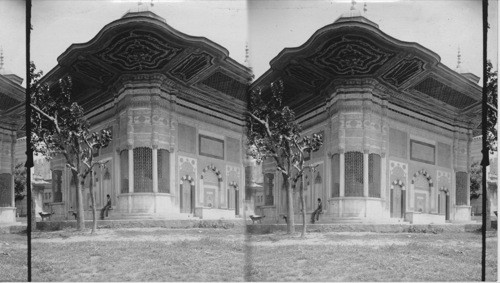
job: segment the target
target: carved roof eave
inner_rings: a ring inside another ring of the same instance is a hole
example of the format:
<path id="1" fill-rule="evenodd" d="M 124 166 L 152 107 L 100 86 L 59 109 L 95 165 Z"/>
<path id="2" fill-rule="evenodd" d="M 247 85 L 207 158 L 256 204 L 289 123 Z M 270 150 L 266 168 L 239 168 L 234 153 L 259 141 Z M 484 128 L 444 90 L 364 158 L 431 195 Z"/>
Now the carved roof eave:
<path id="1" fill-rule="evenodd" d="M 68 65 L 75 60 L 76 60 L 79 54 L 87 50 L 94 48 L 100 44 L 112 38 L 115 34 L 116 29 L 125 29 L 128 27 L 137 27 L 138 24 L 143 26 L 143 27 L 154 28 L 163 33 L 174 37 L 185 45 L 189 46 L 194 45 L 199 45 L 206 51 L 218 58 L 232 71 L 250 78 L 251 76 L 251 70 L 245 66 L 240 64 L 230 57 L 227 49 L 216 43 L 204 37 L 191 36 L 178 31 L 167 24 L 167 23 L 154 18 L 139 15 L 118 19 L 108 24 L 103 28 L 99 32 L 96 36 L 89 41 L 85 43 L 72 44 L 68 49 L 57 58 L 60 66 Z"/>
<path id="2" fill-rule="evenodd" d="M 318 30 L 303 44 L 297 47 L 283 49 L 279 54 L 270 61 L 271 66 L 279 65 L 282 62 L 288 62 L 295 54 L 295 56 L 307 51 L 307 49 L 317 41 L 325 37 L 331 37 L 332 33 L 339 33 L 346 29 L 351 30 L 365 31 L 370 36 L 378 39 L 382 39 L 386 44 L 391 45 L 400 49 L 404 49 L 408 52 L 417 54 L 425 59 L 434 65 L 441 60 L 439 55 L 415 42 L 409 42 L 401 41 L 390 36 L 373 26 L 359 21 L 345 21 L 343 22 L 330 24 Z M 356 32 L 352 32 L 354 35 Z"/>
<path id="3" fill-rule="evenodd" d="M 1 128 L 9 129 L 10 130 L 14 131 L 18 131 L 24 126 L 25 122 L 25 103 L 21 103 L 17 105 L 6 111 L 0 113 Z"/>
<path id="4" fill-rule="evenodd" d="M 262 85 L 266 85 L 278 78 L 277 72 L 285 65 L 296 57 L 307 53 L 308 49 L 318 41 L 331 36 L 336 33 L 343 34 L 347 29 L 351 35 L 358 35 L 360 30 L 366 35 L 379 41 L 383 41 L 386 45 L 399 49 L 409 54 L 414 54 L 423 59 L 432 67 L 436 66 L 440 61 L 440 56 L 428 49 L 415 42 L 409 42 L 401 41 L 390 36 L 373 26 L 362 22 L 352 21 L 346 21 L 339 23 L 334 23 L 326 26 L 318 30 L 304 43 L 297 47 L 285 48 L 275 57 L 270 62 L 271 68 L 251 84 L 251 90 Z"/>
<path id="5" fill-rule="evenodd" d="M 323 38 L 330 37 L 335 34 L 356 35 L 361 31 L 363 36 L 389 46 L 395 50 L 400 54 L 412 55 L 423 59 L 427 65 L 426 70 L 409 79 L 403 84 L 396 88 L 387 83 L 383 80 L 378 80 L 383 84 L 392 89 L 399 92 L 407 91 L 420 82 L 431 76 L 446 85 L 465 94 L 474 100 L 480 101 L 481 91 L 481 87 L 476 83 L 468 79 L 464 76 L 452 70 L 440 62 L 440 57 L 435 53 L 416 43 L 406 42 L 395 39 L 371 25 L 355 21 L 343 21 L 345 22 L 331 24 L 322 28 L 313 34 L 305 43 L 298 47 L 292 48 L 285 48 L 274 58 L 270 62 L 271 67 L 251 85 L 250 89 L 256 89 L 260 87 L 266 87 L 272 82 L 283 77 L 282 67 L 293 61 L 297 58 L 302 57 L 310 53 L 311 46 L 317 45 Z M 453 107 L 447 107 L 448 110 L 452 109 L 455 114 L 461 111 Z M 375 73 L 375 78 L 379 77 Z M 327 82 L 324 86 L 329 86 Z"/>
<path id="6" fill-rule="evenodd" d="M 20 102 L 24 102 L 26 94 L 25 93 L 25 88 L 2 75 L 0 75 L 0 92 L 10 97 L 20 101 Z"/>

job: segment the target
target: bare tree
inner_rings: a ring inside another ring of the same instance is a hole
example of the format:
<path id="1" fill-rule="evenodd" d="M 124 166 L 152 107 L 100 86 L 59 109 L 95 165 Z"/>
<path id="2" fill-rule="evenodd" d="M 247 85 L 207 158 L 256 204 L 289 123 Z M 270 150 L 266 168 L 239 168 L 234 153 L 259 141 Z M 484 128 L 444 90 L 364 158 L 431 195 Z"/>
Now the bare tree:
<path id="1" fill-rule="evenodd" d="M 248 108 L 248 117 L 247 121 L 249 150 L 249 155 L 261 162 L 267 158 L 272 158 L 276 164 L 276 168 L 281 174 L 283 181 L 283 186 L 286 191 L 287 203 L 287 234 L 295 233 L 294 220 L 293 197 L 293 189 L 302 177 L 305 170 L 314 170 L 314 166 L 305 164 L 305 155 L 310 153 L 319 149 L 323 142 L 323 136 L 316 134 L 309 136 L 301 136 L 301 126 L 296 122 L 294 111 L 283 103 L 284 89 L 282 80 L 271 84 L 268 92 L 264 93 L 261 89 L 251 93 Z M 305 236 L 306 229 L 305 216 L 306 212 L 304 207 L 302 208 L 303 222 L 302 237 Z M 303 192 L 303 186 L 299 186 L 301 202 L 304 206 Z"/>
<path id="2" fill-rule="evenodd" d="M 37 72 L 35 65 L 31 61 L 30 70 L 32 80 L 30 86 L 32 114 L 31 119 L 33 132 L 31 139 L 34 152 L 41 153 L 49 159 L 61 154 L 65 159 L 66 165 L 71 171 L 73 178 L 78 181 L 76 186 L 77 206 L 77 229 L 82 231 L 85 227 L 84 222 L 83 193 L 85 180 L 92 172 L 93 168 L 106 165 L 102 162 L 93 160 L 93 153 L 97 150 L 108 145 L 111 140 L 111 133 L 106 130 L 90 133 L 90 125 L 85 116 L 84 109 L 72 100 L 71 94 L 72 88 L 72 82 L 70 77 L 63 77 L 52 89 L 48 84 L 39 82 L 43 74 L 41 71 Z M 91 201 L 93 210 L 93 220 L 92 234 L 96 228 L 96 213 L 93 187 L 90 186 Z"/>

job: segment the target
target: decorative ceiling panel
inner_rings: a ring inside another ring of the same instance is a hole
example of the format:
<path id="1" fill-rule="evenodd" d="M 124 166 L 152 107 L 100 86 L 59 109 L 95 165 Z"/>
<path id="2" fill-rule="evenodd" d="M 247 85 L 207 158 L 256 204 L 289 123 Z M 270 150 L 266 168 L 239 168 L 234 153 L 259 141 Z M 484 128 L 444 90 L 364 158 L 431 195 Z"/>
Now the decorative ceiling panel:
<path id="1" fill-rule="evenodd" d="M 424 62 L 416 57 L 411 59 L 404 59 L 399 62 L 382 76 L 383 79 L 390 84 L 396 87 L 400 86 L 406 82 L 411 78 L 424 71 Z"/>
<path id="2" fill-rule="evenodd" d="M 73 66 L 73 70 L 78 73 L 80 73 L 88 77 L 93 79 L 101 84 L 106 82 L 112 78 L 113 74 L 105 69 L 87 60 L 78 60 Z"/>
<path id="3" fill-rule="evenodd" d="M 0 93 L 0 102 L 1 100 L 0 106 L 0 110 L 2 110 L 2 111 L 10 109 L 15 106 L 21 103 L 22 102 L 11 97 L 6 95 L 7 94 Z"/>
<path id="4" fill-rule="evenodd" d="M 376 71 L 389 60 L 395 56 L 395 52 L 381 48 L 366 38 L 354 36 L 339 36 L 325 42 L 313 55 L 308 57 L 307 60 L 316 65 L 321 69 L 329 73 L 333 76 L 337 75 L 367 75 L 372 74 Z"/>
<path id="5" fill-rule="evenodd" d="M 137 30 L 124 32 L 118 35 L 111 41 L 109 45 L 95 54 L 96 57 L 113 66 L 122 71 L 131 71 L 154 70 L 161 69 L 176 56 L 183 51 L 183 48 L 171 44 L 163 37 L 151 32 Z"/>
<path id="6" fill-rule="evenodd" d="M 230 77 L 219 71 L 218 70 L 200 83 L 209 87 L 224 93 L 241 100 L 246 101 L 246 97 L 247 85 L 240 82 Z"/>
<path id="7" fill-rule="evenodd" d="M 462 109 L 469 106 L 477 101 L 458 91 L 438 81 L 434 77 L 429 77 L 424 80 L 416 85 L 414 89 L 446 103 L 457 108 Z"/>
<path id="8" fill-rule="evenodd" d="M 322 84 L 325 80 L 325 78 L 301 65 L 295 64 L 290 64 L 284 69 L 286 74 L 290 76 L 303 82 L 311 87 L 316 87 Z"/>
<path id="9" fill-rule="evenodd" d="M 191 54 L 186 58 L 179 64 L 172 69 L 170 73 L 175 77 L 185 82 L 189 81 L 192 77 L 211 66 L 213 57 L 205 52 L 198 54 Z"/>

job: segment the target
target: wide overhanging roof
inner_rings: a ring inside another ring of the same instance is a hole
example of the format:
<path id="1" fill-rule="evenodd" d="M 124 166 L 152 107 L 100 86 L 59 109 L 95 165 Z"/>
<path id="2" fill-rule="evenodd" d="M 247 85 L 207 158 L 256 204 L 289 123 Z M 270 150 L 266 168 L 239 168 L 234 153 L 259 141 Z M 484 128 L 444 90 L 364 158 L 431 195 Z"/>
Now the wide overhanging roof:
<path id="1" fill-rule="evenodd" d="M 395 93 L 402 93 L 412 100 L 433 107 L 439 107 L 451 113 L 473 113 L 479 105 L 481 98 L 481 89 L 472 77 L 456 73 L 441 63 L 439 55 L 416 43 L 400 41 L 380 31 L 378 25 L 363 17 L 359 15 L 342 16 L 337 21 L 318 30 L 301 46 L 294 48 L 284 48 L 270 63 L 271 68 L 252 84 L 252 89 L 265 88 L 272 82 L 280 79 L 284 81 L 287 103 L 301 112 L 310 106 L 325 102 L 323 90 L 331 85 L 334 80 L 358 78 L 374 78 Z"/>
<path id="2" fill-rule="evenodd" d="M 25 98 L 25 89 L 20 84 L 19 80 L 15 79 L 16 75 L 4 75 L 0 74 L 0 128 L 17 131 L 25 124 L 25 104 L 24 106 Z M 19 135 L 23 135 L 23 131 L 21 128 Z"/>
<path id="3" fill-rule="evenodd" d="M 188 87 L 194 87 L 203 91 L 222 94 L 244 101 L 248 82 L 251 80 L 251 70 L 233 60 L 225 48 L 203 37 L 190 36 L 180 32 L 169 26 L 164 19 L 151 12 L 129 12 L 120 19 L 108 24 L 92 39 L 86 43 L 72 45 L 62 54 L 58 58 L 58 64 L 44 79 L 48 82 L 53 82 L 65 75 L 70 75 L 73 79 L 73 93 L 86 111 L 91 110 L 114 98 L 105 92 L 119 77 L 125 74 L 144 74 L 151 73 L 164 75 L 175 82 Z"/>

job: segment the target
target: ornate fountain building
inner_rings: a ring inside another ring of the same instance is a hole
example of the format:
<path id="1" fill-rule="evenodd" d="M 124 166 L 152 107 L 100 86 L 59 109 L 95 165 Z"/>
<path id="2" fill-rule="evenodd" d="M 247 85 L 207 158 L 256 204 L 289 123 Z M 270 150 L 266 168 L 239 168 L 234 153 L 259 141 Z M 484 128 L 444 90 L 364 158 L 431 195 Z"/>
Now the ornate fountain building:
<path id="1" fill-rule="evenodd" d="M 322 198 L 324 213 L 321 218 L 326 222 L 338 220 L 385 221 L 407 221 L 413 223 L 443 223 L 447 221 L 469 221 L 471 214 L 469 184 L 470 147 L 474 131 L 478 128 L 480 112 L 481 90 L 478 77 L 469 73 L 457 73 L 441 63 L 438 55 L 417 43 L 403 42 L 385 34 L 378 25 L 352 11 L 334 22 L 318 30 L 300 47 L 283 49 L 270 63 L 271 68 L 252 84 L 251 88 L 266 88 L 272 81 L 281 80 L 285 83 L 286 103 L 293 108 L 305 134 L 321 133 L 324 137 L 324 144 L 320 150 L 311 154 L 308 162 L 319 165 L 316 172 L 306 174 L 304 181 L 307 214 L 316 210 L 316 198 Z M 263 165 L 264 182 L 263 189 L 255 193 L 257 211 L 276 221 L 286 212 L 286 200 L 280 176 L 271 162 Z M 298 192 L 295 199 L 296 219 L 299 219 Z"/>
<path id="2" fill-rule="evenodd" d="M 228 51 L 221 46 L 205 38 L 186 35 L 170 27 L 164 19 L 149 11 L 127 13 L 122 18 L 108 24 L 92 39 L 87 43 L 71 45 L 58 59 L 58 65 L 45 76 L 44 80 L 50 83 L 65 75 L 73 77 L 73 95 L 85 110 L 92 125 L 92 131 L 107 129 L 112 132 L 113 142 L 95 155 L 98 160 L 108 161 L 105 169 L 95 171 L 93 178 L 98 209 L 105 205 L 107 193 L 111 196 L 113 210 L 112 217 L 156 217 L 181 219 L 190 217 L 230 219 L 242 214 L 244 195 L 244 179 L 243 154 L 246 99 L 247 88 L 252 76 L 250 70 L 229 57 Z M 71 211 L 76 209 L 75 183 L 65 166 L 63 158 L 52 161 L 53 202 L 50 209 L 63 219 L 72 219 Z M 86 212 L 90 212 L 89 178 L 85 186 L 84 205 Z"/>

